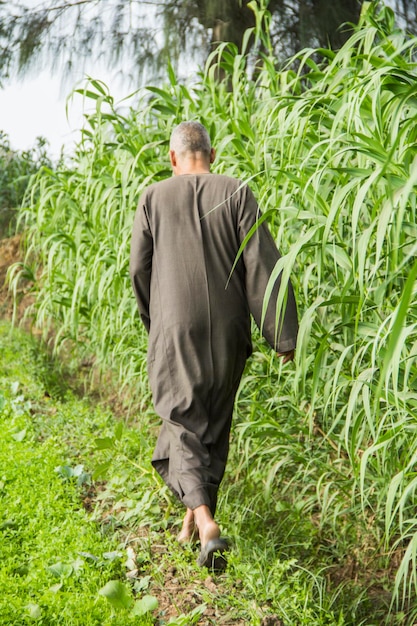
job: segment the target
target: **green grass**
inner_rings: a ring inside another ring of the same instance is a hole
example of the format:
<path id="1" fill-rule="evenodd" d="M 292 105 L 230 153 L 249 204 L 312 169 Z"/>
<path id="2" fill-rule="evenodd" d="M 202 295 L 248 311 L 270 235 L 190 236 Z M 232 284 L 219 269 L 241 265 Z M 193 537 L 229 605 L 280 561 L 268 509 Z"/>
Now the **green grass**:
<path id="1" fill-rule="evenodd" d="M 82 377 L 49 355 L 38 341 L 3 322 L 0 326 L 1 435 L 0 458 L 1 519 L 0 614 L 2 624 L 138 624 L 248 624 L 259 626 L 263 618 L 276 616 L 289 626 L 335 626 L 403 623 L 403 614 L 386 616 L 390 598 L 388 571 L 385 580 L 362 576 L 359 569 L 366 564 L 365 546 L 357 546 L 358 521 L 349 519 L 348 498 L 337 497 L 340 524 L 319 526 L 312 484 L 325 468 L 335 462 L 334 473 L 344 471 L 329 448 L 301 433 L 283 411 L 269 409 L 269 430 L 246 437 L 245 400 L 240 395 L 232 441 L 231 458 L 219 501 L 219 521 L 232 546 L 227 573 L 213 578 L 196 566 L 197 549 L 179 547 L 174 540 L 182 513 L 153 472 L 149 463 L 157 425 L 150 410 L 143 417 L 124 414 L 116 418 L 97 393 L 81 399 L 71 388 L 70 382 L 82 389 Z M 142 611 L 141 601 L 154 603 L 144 616 L 132 615 L 132 606 Z M 281 467 L 266 466 L 265 449 L 281 461 Z M 357 572 L 347 572 L 353 562 L 348 552 L 355 549 Z M 255 363 L 262 364 L 265 357 L 256 352 Z M 283 445 L 288 437 L 292 447 Z"/>
<path id="2" fill-rule="evenodd" d="M 62 378 L 66 371 L 47 356 L 33 339 L 2 324 L 0 328 L 1 346 L 1 493 L 2 503 L 0 529 L 2 535 L 0 580 L 3 591 L 0 604 L 1 624 L 33 623 L 58 624 L 157 623 L 149 618 L 131 618 L 128 609 L 113 607 L 98 593 L 109 581 L 118 581 L 128 589 L 128 599 L 133 597 L 134 586 L 124 583 L 128 547 L 134 547 L 136 562 L 142 570 L 135 583 L 137 588 L 159 596 L 166 587 L 165 573 L 175 566 L 177 581 L 169 601 L 180 610 L 183 589 L 197 590 L 200 601 L 182 616 L 183 623 L 193 623 L 192 610 L 198 615 L 205 603 L 220 614 L 258 624 L 262 614 L 277 611 L 294 624 L 338 624 L 331 611 L 319 602 L 320 589 L 315 589 L 317 583 L 296 565 L 296 559 L 280 560 L 276 547 L 280 535 L 271 544 L 271 532 L 265 532 L 256 515 L 240 516 L 236 525 L 234 488 L 228 488 L 222 507 L 223 525 L 234 542 L 228 573 L 209 589 L 203 584 L 208 572 L 196 568 L 194 551 L 178 547 L 173 540 L 174 518 L 178 521 L 181 513 L 152 474 L 149 464 L 150 442 L 140 430 L 131 429 L 113 418 L 109 412 L 75 396 Z M 95 508 L 89 515 L 82 505 L 82 498 L 95 493 Z M 255 502 L 250 492 L 243 494 L 262 513 L 266 502 Z M 164 546 L 155 563 L 154 545 Z M 253 527 L 259 537 L 253 542 Z M 101 483 L 104 471 L 108 482 Z M 246 492 L 249 485 L 240 485 Z"/>
<path id="3" fill-rule="evenodd" d="M 82 498 L 91 490 L 90 457 L 93 438 L 96 433 L 108 430 L 111 417 L 108 411 L 96 408 L 75 397 L 61 378 L 62 372 L 50 370 L 51 364 L 33 339 L 15 331 L 11 335 L 9 325 L 0 324 L 0 556 L 0 620 L 2 624 L 27 624 L 36 622 L 42 624 L 83 625 L 125 624 L 129 614 L 127 610 L 116 616 L 112 607 L 98 592 L 109 580 L 124 580 L 126 552 L 121 549 L 113 532 L 107 537 L 103 527 L 92 521 L 82 504 Z"/>

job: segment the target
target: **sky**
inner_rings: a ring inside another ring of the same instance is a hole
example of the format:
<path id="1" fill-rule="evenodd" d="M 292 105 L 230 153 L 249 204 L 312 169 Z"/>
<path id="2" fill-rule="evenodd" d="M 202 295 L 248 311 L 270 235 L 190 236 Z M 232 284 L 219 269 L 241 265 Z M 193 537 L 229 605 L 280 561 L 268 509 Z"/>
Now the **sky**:
<path id="1" fill-rule="evenodd" d="M 6 132 L 9 136 L 11 147 L 16 150 L 27 150 L 34 146 L 37 136 L 44 136 L 49 142 L 51 155 L 57 158 L 60 154 L 61 146 L 65 146 L 65 152 L 69 154 L 78 136 L 77 130 L 82 126 L 83 118 L 83 99 L 81 95 L 77 95 L 68 102 L 68 117 L 67 113 L 67 100 L 72 90 L 71 86 L 61 87 L 61 79 L 59 75 L 51 76 L 50 72 L 45 71 L 35 77 L 14 80 L 0 89 L 0 130 Z M 104 81 L 110 88 L 112 94 L 117 101 L 130 93 L 131 89 L 123 89 L 111 75 L 103 70 L 92 72 L 90 67 L 90 75 Z"/>

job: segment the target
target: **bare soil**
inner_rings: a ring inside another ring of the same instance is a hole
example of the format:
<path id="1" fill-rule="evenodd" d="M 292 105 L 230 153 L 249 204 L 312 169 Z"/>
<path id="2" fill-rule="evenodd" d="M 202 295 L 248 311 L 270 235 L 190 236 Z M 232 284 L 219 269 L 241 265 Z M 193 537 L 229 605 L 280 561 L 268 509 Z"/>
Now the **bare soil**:
<path id="1" fill-rule="evenodd" d="M 8 271 L 11 266 L 24 260 L 24 254 L 22 250 L 22 236 L 18 234 L 11 237 L 0 240 L 0 318 L 7 319 L 11 319 L 14 313 L 14 299 L 9 286 L 8 279 Z M 18 287 L 16 295 L 17 308 L 15 312 L 16 320 L 22 321 L 25 312 L 27 308 L 33 301 L 33 297 L 31 292 L 32 284 L 26 280 L 21 280 Z"/>
<path id="2" fill-rule="evenodd" d="M 3 317 L 10 317 L 13 310 L 12 301 L 6 281 L 7 272 L 9 267 L 15 262 L 21 260 L 20 245 L 20 235 L 15 236 L 7 239 L 0 240 L 0 315 Z"/>

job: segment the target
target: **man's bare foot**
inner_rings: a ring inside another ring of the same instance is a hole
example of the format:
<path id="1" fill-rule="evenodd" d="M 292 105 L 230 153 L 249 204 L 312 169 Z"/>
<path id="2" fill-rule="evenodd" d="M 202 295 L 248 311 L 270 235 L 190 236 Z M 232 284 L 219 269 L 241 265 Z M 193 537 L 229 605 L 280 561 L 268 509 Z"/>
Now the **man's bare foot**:
<path id="1" fill-rule="evenodd" d="M 225 539 L 220 537 L 220 529 L 218 525 L 215 521 L 209 507 L 205 505 L 201 505 L 192 511 L 188 509 L 184 520 L 183 527 L 179 537 L 187 537 L 191 531 L 192 527 L 198 530 L 199 536 L 201 543 L 201 549 L 196 563 L 201 567 L 207 567 L 213 571 L 224 571 L 227 564 L 226 554 L 228 550 L 228 543 Z"/>
<path id="2" fill-rule="evenodd" d="M 207 567 L 213 571 L 224 571 L 227 565 L 226 554 L 228 550 L 228 544 L 226 540 L 220 537 L 220 529 L 218 525 L 215 521 L 209 509 L 205 505 L 194 509 L 194 519 L 199 529 L 201 544 L 201 549 L 196 563 L 201 567 Z"/>
<path id="3" fill-rule="evenodd" d="M 213 518 L 211 513 L 208 507 L 204 505 L 200 506 L 193 510 L 193 516 L 194 522 L 198 529 L 201 545 L 204 546 L 210 541 L 214 539 L 218 539 L 220 536 L 220 528 Z"/>
<path id="4" fill-rule="evenodd" d="M 200 535 L 201 545 L 204 546 L 210 541 L 214 539 L 218 539 L 220 536 L 220 529 L 217 523 L 213 521 L 213 522 L 209 523 L 204 526 L 204 529 L 199 531 Z"/>
<path id="5" fill-rule="evenodd" d="M 193 512 L 191 509 L 187 509 L 183 522 L 181 530 L 177 537 L 177 541 L 181 544 L 192 543 L 197 542 L 199 538 L 199 531 L 196 525 Z"/>

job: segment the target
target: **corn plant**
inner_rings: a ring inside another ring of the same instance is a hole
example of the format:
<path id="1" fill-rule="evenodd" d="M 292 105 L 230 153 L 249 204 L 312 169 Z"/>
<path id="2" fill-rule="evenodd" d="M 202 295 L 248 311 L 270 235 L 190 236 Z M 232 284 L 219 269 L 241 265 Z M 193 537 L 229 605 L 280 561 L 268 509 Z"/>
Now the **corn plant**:
<path id="1" fill-rule="evenodd" d="M 183 119 L 199 119 L 209 130 L 219 154 L 214 170 L 250 181 L 284 255 L 282 265 L 294 284 L 301 319 L 296 366 L 284 379 L 277 364 L 263 354 L 243 382 L 239 398 L 239 436 L 266 437 L 269 444 L 255 448 L 259 463 L 273 463 L 266 484 L 271 491 L 280 479 L 283 450 L 290 450 L 292 433 L 280 447 L 273 441 L 287 426 L 281 402 L 307 438 L 318 438 L 329 451 L 326 462 L 308 467 L 310 491 L 321 524 L 347 510 L 372 522 L 376 548 L 389 553 L 400 548 L 402 559 L 392 591 L 394 600 L 404 604 L 415 595 L 417 547 L 416 495 L 417 403 L 417 338 L 416 279 L 417 91 L 415 53 L 417 41 L 396 29 L 390 8 L 375 9 L 375 3 L 365 3 L 357 31 L 337 53 L 329 49 L 303 50 L 280 69 L 272 53 L 267 28 L 269 16 L 265 9 L 250 3 L 257 16 L 255 54 L 238 53 L 232 45 L 220 46 L 192 85 L 180 84 L 169 67 L 167 86 L 148 86 L 133 96 L 128 110 L 118 108 L 104 84 L 93 79 L 75 94 L 96 106 L 88 115 L 72 164 L 56 171 L 44 168 L 32 185 L 33 202 L 20 213 L 27 232 L 27 255 L 24 268 L 15 267 L 11 278 L 15 285 L 22 270 L 33 277 L 36 300 L 32 312 L 39 327 L 54 326 L 56 345 L 75 344 L 80 351 L 95 355 L 100 367 L 113 369 L 142 400 L 148 401 L 145 371 L 145 334 L 139 324 L 127 272 L 131 225 L 138 196 L 145 186 L 169 175 L 167 156 L 169 133 Z M 275 382 L 277 371 L 283 382 L 278 393 Z"/>

